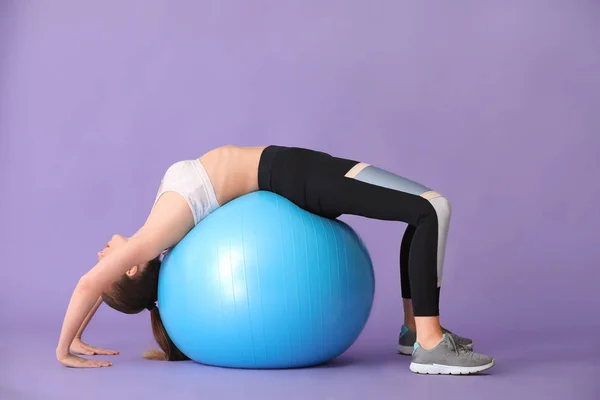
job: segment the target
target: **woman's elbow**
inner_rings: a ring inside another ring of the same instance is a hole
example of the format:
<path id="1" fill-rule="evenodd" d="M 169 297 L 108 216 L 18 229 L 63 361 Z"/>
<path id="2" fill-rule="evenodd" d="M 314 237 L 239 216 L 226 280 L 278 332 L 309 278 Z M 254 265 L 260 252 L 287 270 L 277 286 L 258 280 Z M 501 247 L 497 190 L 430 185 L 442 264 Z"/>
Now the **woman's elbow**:
<path id="1" fill-rule="evenodd" d="M 91 277 L 89 273 L 80 277 L 76 287 L 76 290 L 80 292 L 85 292 L 98 291 L 99 289 L 96 281 Z"/>

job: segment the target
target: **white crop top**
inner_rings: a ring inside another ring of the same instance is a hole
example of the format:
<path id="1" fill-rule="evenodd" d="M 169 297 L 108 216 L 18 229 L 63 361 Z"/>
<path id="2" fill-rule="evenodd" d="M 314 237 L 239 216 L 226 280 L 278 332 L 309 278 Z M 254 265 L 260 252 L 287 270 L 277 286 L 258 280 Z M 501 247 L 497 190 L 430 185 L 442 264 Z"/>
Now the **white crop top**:
<path id="1" fill-rule="evenodd" d="M 198 158 L 194 160 L 186 160 L 177 162 L 168 168 L 164 176 L 154 203 L 155 205 L 161 195 L 167 192 L 176 192 L 183 196 L 187 202 L 193 214 L 195 226 L 209 214 L 216 210 L 219 206 L 214 189 L 206 171 Z"/>

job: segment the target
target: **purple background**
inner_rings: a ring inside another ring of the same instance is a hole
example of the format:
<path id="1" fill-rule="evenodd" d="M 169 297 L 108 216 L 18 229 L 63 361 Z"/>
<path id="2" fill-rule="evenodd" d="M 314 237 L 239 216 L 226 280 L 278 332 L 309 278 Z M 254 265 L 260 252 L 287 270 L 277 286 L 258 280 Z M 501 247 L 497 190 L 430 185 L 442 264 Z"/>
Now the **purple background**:
<path id="1" fill-rule="evenodd" d="M 598 341 L 599 240 L 600 70 L 600 3 L 596 1 L 409 2 L 405 1 L 210 1 L 44 2 L 0 0 L 0 283 L 0 399 L 9 398 L 123 398 L 163 398 L 177 388 L 180 398 L 289 398 L 343 399 L 445 396 L 449 398 L 599 398 L 600 348 Z M 445 326 L 476 339 L 477 350 L 497 357 L 499 363 L 489 376 L 467 378 L 413 376 L 408 370 L 410 359 L 393 354 L 401 321 L 398 249 L 404 225 L 345 217 L 367 241 L 376 267 L 377 293 L 372 316 L 357 343 L 332 367 L 292 371 L 235 371 L 188 364 L 142 362 L 138 355 L 152 344 L 148 313 L 128 317 L 102 307 L 85 336 L 90 342 L 122 351 L 112 368 L 96 371 L 63 369 L 54 359 L 54 350 L 67 303 L 78 278 L 95 264 L 95 254 L 114 232 L 130 235 L 145 220 L 162 174 L 173 161 L 200 156 L 206 150 L 224 144 L 272 144 L 305 146 L 369 162 L 432 186 L 451 200 L 454 212 L 445 266 L 442 312 Z"/>

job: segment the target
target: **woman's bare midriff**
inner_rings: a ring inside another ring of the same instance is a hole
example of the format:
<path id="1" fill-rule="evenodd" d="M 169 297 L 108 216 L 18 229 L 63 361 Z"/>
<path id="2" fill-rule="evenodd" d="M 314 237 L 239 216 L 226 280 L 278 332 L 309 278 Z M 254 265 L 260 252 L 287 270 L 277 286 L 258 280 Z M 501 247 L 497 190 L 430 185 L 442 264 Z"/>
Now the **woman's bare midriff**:
<path id="1" fill-rule="evenodd" d="M 258 190 L 258 168 L 261 155 L 266 146 L 249 147 L 229 146 L 222 146 L 209 151 L 199 158 L 208 175 L 216 193 L 217 200 L 221 206 L 238 197 Z"/>

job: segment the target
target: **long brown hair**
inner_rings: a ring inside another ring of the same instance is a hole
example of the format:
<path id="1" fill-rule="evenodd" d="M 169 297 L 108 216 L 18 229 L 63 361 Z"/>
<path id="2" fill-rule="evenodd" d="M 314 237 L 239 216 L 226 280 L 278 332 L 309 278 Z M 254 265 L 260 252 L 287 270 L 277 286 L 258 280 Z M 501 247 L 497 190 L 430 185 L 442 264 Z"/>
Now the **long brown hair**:
<path id="1" fill-rule="evenodd" d="M 175 345 L 169 337 L 163 325 L 158 308 L 156 306 L 158 286 L 158 279 L 161 262 L 158 257 L 147 263 L 146 267 L 142 269 L 138 276 L 130 277 L 124 274 L 113 286 L 110 292 L 104 292 L 102 295 L 103 302 L 115 310 L 128 314 L 136 314 L 146 309 L 150 310 L 152 330 L 155 339 L 162 351 L 154 349 L 149 351 L 144 354 L 144 358 L 156 360 L 177 361 L 189 360 Z"/>

